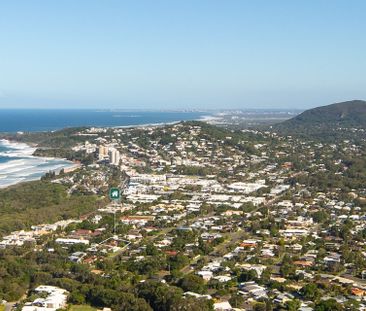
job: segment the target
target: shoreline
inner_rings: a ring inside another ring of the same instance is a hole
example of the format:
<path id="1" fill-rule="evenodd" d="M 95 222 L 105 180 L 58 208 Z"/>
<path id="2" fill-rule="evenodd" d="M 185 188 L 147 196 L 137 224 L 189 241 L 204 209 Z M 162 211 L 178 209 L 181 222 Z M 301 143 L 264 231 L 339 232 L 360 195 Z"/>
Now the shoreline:
<path id="1" fill-rule="evenodd" d="M 67 172 L 74 171 L 80 167 L 80 163 L 70 161 L 64 158 L 34 156 L 34 153 L 38 146 L 36 143 L 28 143 L 20 142 L 16 140 L 7 138 L 0 138 L 0 145 L 14 150 L 12 152 L 6 151 L 8 153 L 6 154 L 0 152 L 0 157 L 8 157 L 13 159 L 0 164 L 0 189 L 4 189 L 21 183 L 40 180 L 47 172 L 55 172 L 56 176 L 63 169 Z M 212 115 L 203 115 L 198 118 L 194 118 L 190 120 L 180 120 L 168 122 L 164 122 L 132 125 L 110 126 L 82 126 L 87 128 L 100 127 L 104 128 L 119 129 L 143 128 L 146 127 L 160 127 L 177 124 L 183 122 L 195 121 L 208 122 L 215 120 L 217 118 Z M 43 165 L 48 162 L 56 162 L 54 163 L 49 163 L 50 169 L 39 169 L 37 165 Z M 22 165 L 25 170 L 34 170 L 36 171 L 27 175 L 22 175 Z M 2 184 L 7 178 L 10 182 Z M 14 161 L 20 161 L 20 164 L 14 164 Z M 49 130 L 43 132 L 53 132 L 56 130 Z M 28 163 L 33 161 L 37 163 Z M 77 128 L 75 127 L 66 127 L 69 128 Z M 59 129 L 60 131 L 67 128 Z M 36 132 L 28 132 L 31 133 L 38 133 Z"/>
<path id="2" fill-rule="evenodd" d="M 9 158 L 9 160 L 2 163 L 0 163 L 0 189 L 4 189 L 25 182 L 40 180 L 46 173 L 51 172 L 59 173 L 62 169 L 67 170 L 73 170 L 78 168 L 79 164 L 66 159 L 51 157 L 44 157 L 34 156 L 35 147 L 33 147 L 28 144 L 6 139 L 0 139 L 0 146 L 10 149 L 0 153 L 0 157 L 5 158 Z"/>
<path id="3" fill-rule="evenodd" d="M 118 128 L 125 129 L 123 128 L 129 129 L 133 128 L 154 127 L 161 127 L 169 125 L 174 125 L 183 122 L 191 122 L 195 121 L 200 122 L 208 122 L 216 120 L 221 118 L 211 115 L 204 115 L 199 118 L 195 119 L 185 120 L 179 120 L 167 122 L 149 123 L 140 124 L 122 125 L 118 125 L 114 126 L 110 125 L 102 126 L 104 125 L 91 125 L 73 126 L 56 129 L 40 131 L 30 131 L 26 132 L 27 134 L 40 133 L 46 133 L 50 132 L 50 133 L 64 130 L 68 129 L 81 128 L 101 128 L 120 129 Z M 0 132 L 0 136 L 3 134 L 8 134 L 15 135 L 13 134 L 22 135 L 17 132 Z M 0 143 L 2 139 L 3 140 L 18 143 L 16 140 L 9 140 L 8 138 L 4 139 L 5 138 L 0 138 Z M 23 143 L 33 147 L 39 146 L 35 143 Z"/>
<path id="4" fill-rule="evenodd" d="M 99 114 L 94 110 L 86 109 L 87 117 L 79 113 L 77 116 L 76 120 L 68 122 L 67 120 L 68 110 L 63 110 L 63 115 L 66 119 L 59 121 L 53 112 L 47 110 L 41 110 L 43 117 L 48 118 L 47 122 L 41 118 L 40 122 L 35 123 L 35 120 L 31 120 L 32 122 L 24 124 L 22 122 L 24 114 L 21 110 L 19 113 L 19 125 L 13 123 L 8 125 L 5 121 L 0 130 L 0 134 L 18 135 L 33 133 L 42 133 L 58 131 L 63 129 L 83 127 L 101 127 L 116 128 L 131 127 L 152 126 L 156 126 L 168 124 L 172 124 L 183 121 L 201 121 L 205 117 L 215 114 L 215 112 L 205 111 L 151 111 L 155 113 L 151 116 L 148 111 L 139 111 L 140 114 L 137 119 L 133 116 L 137 113 L 134 111 L 122 111 L 121 119 L 114 117 L 117 114 L 110 111 L 106 116 L 100 117 Z M 54 118 L 56 122 L 51 122 Z"/>
<path id="5" fill-rule="evenodd" d="M 198 118 L 189 120 L 179 120 L 167 122 L 149 123 L 142 124 L 128 125 L 108 126 L 84 126 L 82 127 L 91 128 L 103 128 L 120 129 L 118 128 L 125 129 L 123 128 L 129 129 L 134 128 L 155 127 L 161 127 L 169 125 L 174 125 L 183 122 L 189 122 L 193 121 L 208 122 L 220 119 L 219 117 L 212 115 L 203 115 Z M 68 128 L 72 128 L 74 127 L 70 127 Z"/>
<path id="6" fill-rule="evenodd" d="M 174 125 L 183 122 L 197 121 L 201 121 L 203 122 L 207 120 L 202 119 L 205 117 L 203 117 L 199 119 L 186 120 L 182 120 L 167 122 L 155 123 L 151 123 L 135 125 L 131 125 L 113 126 L 99 126 L 101 127 L 117 129 L 122 128 L 120 129 L 125 128 L 129 129 L 134 128 L 155 127 L 161 127 L 169 125 Z"/>

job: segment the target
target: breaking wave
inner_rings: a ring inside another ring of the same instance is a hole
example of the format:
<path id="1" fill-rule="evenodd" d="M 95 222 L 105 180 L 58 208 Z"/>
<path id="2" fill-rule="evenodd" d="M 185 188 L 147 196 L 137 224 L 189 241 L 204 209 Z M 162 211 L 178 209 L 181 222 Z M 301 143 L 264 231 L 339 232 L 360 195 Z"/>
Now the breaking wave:
<path id="1" fill-rule="evenodd" d="M 74 166 L 72 162 L 63 159 L 51 158 L 36 157 L 32 155 L 36 149 L 25 144 L 21 143 L 10 142 L 6 140 L 0 140 L 0 188 L 2 188 L 22 182 L 40 179 L 44 174 L 50 171 L 58 172 L 62 169 Z"/>

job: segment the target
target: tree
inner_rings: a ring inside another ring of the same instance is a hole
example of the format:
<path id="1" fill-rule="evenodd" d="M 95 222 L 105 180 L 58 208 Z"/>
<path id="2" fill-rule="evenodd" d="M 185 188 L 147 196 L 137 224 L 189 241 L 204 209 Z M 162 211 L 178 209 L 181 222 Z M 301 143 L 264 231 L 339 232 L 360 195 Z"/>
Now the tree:
<path id="1" fill-rule="evenodd" d="M 150 311 L 154 310 L 151 307 L 144 299 L 140 298 L 136 298 L 133 294 L 129 293 L 121 293 L 120 292 L 118 301 L 113 307 L 114 310 L 125 311 Z"/>
<path id="2" fill-rule="evenodd" d="M 205 255 L 206 255 L 213 251 L 213 247 L 207 243 L 203 241 L 203 240 L 200 236 L 198 240 L 199 246 L 198 244 L 199 251 L 203 253 Z"/>
<path id="3" fill-rule="evenodd" d="M 146 254 L 150 256 L 157 256 L 159 253 L 159 251 L 156 246 L 155 246 L 151 243 L 150 243 L 146 245 Z"/>
<path id="4" fill-rule="evenodd" d="M 301 289 L 301 293 L 306 299 L 310 299 L 310 300 L 314 301 L 319 297 L 320 293 L 318 288 L 316 284 L 314 283 L 308 283 Z"/>
<path id="5" fill-rule="evenodd" d="M 283 264 L 282 265 L 280 268 L 280 272 L 283 277 L 289 277 L 293 275 L 294 275 L 295 271 L 296 271 L 296 267 L 294 265 L 287 263 Z"/>
<path id="6" fill-rule="evenodd" d="M 356 311 L 360 309 L 360 302 L 354 299 L 349 299 L 349 300 L 344 303 L 346 304 L 344 304 L 347 310 L 352 311 Z"/>
<path id="7" fill-rule="evenodd" d="M 257 304 L 256 302 L 253 308 L 254 311 L 266 311 L 266 304 L 261 302 L 258 302 Z"/>
<path id="8" fill-rule="evenodd" d="M 153 281 L 146 281 L 146 282 L 139 284 L 137 288 L 137 292 L 138 296 L 145 299 L 150 305 L 154 310 L 161 311 L 166 311 L 170 310 L 172 306 L 174 306 L 179 303 L 180 299 L 182 299 L 182 290 L 176 287 L 163 284 L 159 282 Z"/>
<path id="9" fill-rule="evenodd" d="M 239 282 L 245 282 L 252 281 L 256 280 L 258 276 L 256 271 L 251 269 L 250 270 L 246 270 L 241 273 L 238 279 Z"/>
<path id="10" fill-rule="evenodd" d="M 181 299 L 175 304 L 171 307 L 169 311 L 209 311 L 213 310 L 213 304 L 211 300 L 203 299 L 198 299 L 191 297 L 187 297 Z"/>
<path id="11" fill-rule="evenodd" d="M 242 306 L 244 304 L 245 300 L 242 295 L 236 294 L 234 294 L 234 296 L 233 294 L 229 300 L 230 305 L 234 307 L 234 308 L 238 308 Z"/>
<path id="12" fill-rule="evenodd" d="M 293 300 L 287 301 L 286 304 L 286 309 L 289 311 L 296 311 L 300 308 L 301 304 L 301 302 L 299 300 L 295 299 Z"/>
<path id="13" fill-rule="evenodd" d="M 312 217 L 314 221 L 318 223 L 322 223 L 326 221 L 329 217 L 328 213 L 326 211 L 322 210 L 321 210 L 319 211 L 318 211 L 314 213 L 313 213 Z"/>
<path id="14" fill-rule="evenodd" d="M 192 274 L 188 274 L 181 279 L 178 284 L 184 291 L 191 291 L 197 293 L 204 293 L 206 289 L 205 287 L 204 280 L 200 277 L 196 275 Z"/>
<path id="15" fill-rule="evenodd" d="M 78 291 L 75 291 L 71 292 L 69 297 L 68 300 L 69 302 L 73 304 L 80 305 L 85 303 L 85 296 Z"/>
<path id="16" fill-rule="evenodd" d="M 189 259 L 187 256 L 180 254 L 175 255 L 177 256 L 173 256 L 169 257 L 169 261 L 168 261 L 171 270 L 176 270 L 180 269 L 189 264 Z"/>
<path id="17" fill-rule="evenodd" d="M 314 311 L 343 311 L 344 309 L 341 304 L 340 304 L 334 299 L 329 299 L 327 300 L 323 300 L 316 304 Z"/>
<path id="18" fill-rule="evenodd" d="M 272 272 L 270 267 L 267 267 L 262 273 L 260 279 L 261 282 L 264 283 L 268 283 L 270 280 L 271 274 Z"/>

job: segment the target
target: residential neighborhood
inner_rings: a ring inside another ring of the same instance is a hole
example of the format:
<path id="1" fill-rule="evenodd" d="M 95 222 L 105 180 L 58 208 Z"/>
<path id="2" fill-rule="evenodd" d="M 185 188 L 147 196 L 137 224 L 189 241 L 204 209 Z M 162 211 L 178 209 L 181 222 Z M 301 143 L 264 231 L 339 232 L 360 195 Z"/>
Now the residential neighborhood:
<path id="1" fill-rule="evenodd" d="M 358 186 L 351 172 L 353 168 L 347 159 L 356 154 L 363 154 L 363 148 L 346 139 L 338 145 L 306 141 L 272 132 L 255 130 L 231 131 L 198 122 L 185 122 L 167 126 L 150 126 L 134 128 L 88 128 L 72 135 L 82 138 L 71 150 L 92 156 L 92 161 L 71 172 L 63 172 L 49 179 L 49 183 L 65 186 L 69 195 L 94 195 L 102 199 L 102 203 L 89 214 L 48 224 L 34 224 L 27 230 L 15 231 L 1 237 L 0 249 L 23 248 L 31 252 L 63 258 L 68 269 L 85 269 L 92 278 L 108 279 L 128 274 L 139 289 L 149 283 L 166 288 L 177 288 L 181 302 L 195 300 L 204 301 L 201 310 L 210 310 L 318 310 L 317 306 L 324 302 L 348 306 L 346 310 L 366 310 L 366 252 L 364 238 L 366 231 L 366 189 Z M 23 304 L 22 311 L 33 311 L 53 303 L 62 309 L 67 302 L 72 303 L 88 302 L 88 296 L 67 286 L 59 291 L 51 286 L 64 284 L 56 278 L 35 288 L 36 292 L 45 289 L 51 296 Z M 331 184 L 326 174 L 337 174 Z M 99 301 L 99 307 L 114 307 Z M 349 193 L 344 193 L 345 186 L 350 188 Z M 72 294 L 66 300 L 66 290 Z M 112 196 L 110 190 L 118 189 Z"/>

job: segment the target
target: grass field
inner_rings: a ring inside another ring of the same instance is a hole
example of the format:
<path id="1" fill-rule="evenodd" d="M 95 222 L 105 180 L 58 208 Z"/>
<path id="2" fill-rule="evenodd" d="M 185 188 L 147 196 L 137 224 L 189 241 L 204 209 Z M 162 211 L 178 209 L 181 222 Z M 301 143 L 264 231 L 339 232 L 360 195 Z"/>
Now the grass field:
<path id="1" fill-rule="evenodd" d="M 71 305 L 70 310 L 71 311 L 96 311 L 97 309 L 92 307 L 88 305 Z M 2 310 L 0 309 L 0 311 L 4 311 Z"/>
<path id="2" fill-rule="evenodd" d="M 4 311 L 5 309 L 5 305 L 0 304 L 0 311 Z"/>

